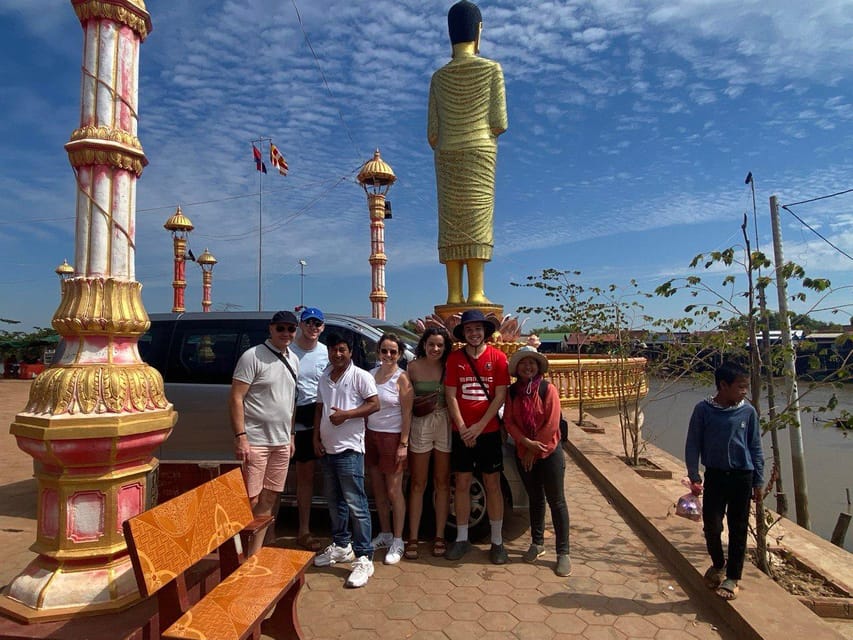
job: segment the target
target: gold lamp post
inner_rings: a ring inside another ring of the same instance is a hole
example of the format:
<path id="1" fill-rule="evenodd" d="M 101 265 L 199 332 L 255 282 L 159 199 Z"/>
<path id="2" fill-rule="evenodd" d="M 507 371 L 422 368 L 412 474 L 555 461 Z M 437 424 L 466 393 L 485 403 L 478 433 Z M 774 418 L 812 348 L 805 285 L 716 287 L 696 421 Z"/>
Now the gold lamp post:
<path id="1" fill-rule="evenodd" d="M 174 257 L 173 298 L 173 312 L 180 313 L 185 312 L 185 300 L 186 278 L 185 274 L 187 241 L 188 234 L 194 228 L 189 218 L 183 214 L 180 206 L 178 206 L 175 213 L 165 222 L 164 228 L 170 231 L 173 238 Z"/>
<path id="2" fill-rule="evenodd" d="M 147 162 L 137 135 L 139 49 L 152 27 L 143 0 L 71 0 L 84 32 L 80 124 L 65 147 L 76 178 L 75 266 L 73 274 L 61 266 L 61 300 L 51 322 L 64 343 L 58 358 L 33 381 L 27 405 L 15 418 L 10 430 L 19 448 L 34 458 L 34 473 L 37 483 L 37 534 L 31 550 L 37 555 L 0 594 L 0 610 L 18 620 L 34 622 L 113 612 L 133 604 L 140 599 L 122 530 L 122 521 L 145 510 L 155 492 L 153 481 L 157 464 L 153 454 L 169 434 L 177 416 L 165 397 L 162 376 L 141 360 L 136 341 L 150 326 L 135 273 L 136 183 Z"/>
<path id="3" fill-rule="evenodd" d="M 384 249 L 384 220 L 386 216 L 386 195 L 391 186 L 397 179 L 391 167 L 381 159 L 379 148 L 377 149 L 372 159 L 366 162 L 358 174 L 357 179 L 364 189 L 368 199 L 370 221 L 371 253 L 369 259 L 371 266 L 372 285 L 369 297 L 372 305 L 371 316 L 384 320 L 386 316 L 386 303 L 388 296 L 385 290 L 385 266 L 387 259 Z"/>
<path id="4" fill-rule="evenodd" d="M 74 268 L 68 264 L 67 259 L 65 259 L 62 264 L 55 269 L 55 273 L 59 276 L 61 283 L 74 275 Z"/>
<path id="5" fill-rule="evenodd" d="M 202 281 L 203 289 L 202 304 L 203 312 L 209 312 L 211 305 L 212 274 L 214 265 L 218 262 L 206 247 L 204 251 L 196 260 L 202 270 Z"/>

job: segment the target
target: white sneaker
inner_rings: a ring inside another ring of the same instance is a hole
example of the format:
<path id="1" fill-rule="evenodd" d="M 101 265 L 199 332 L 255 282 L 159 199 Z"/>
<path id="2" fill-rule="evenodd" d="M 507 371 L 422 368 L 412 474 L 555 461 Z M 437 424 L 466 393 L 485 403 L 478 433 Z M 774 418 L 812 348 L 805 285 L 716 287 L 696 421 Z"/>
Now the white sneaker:
<path id="1" fill-rule="evenodd" d="M 369 578 L 374 574 L 374 565 L 372 561 L 365 556 L 359 556 L 352 564 L 353 569 L 349 577 L 346 582 L 346 586 L 354 588 L 362 587 L 367 583 Z"/>
<path id="2" fill-rule="evenodd" d="M 391 545 L 385 556 L 384 561 L 385 565 L 393 565 L 399 563 L 403 556 L 404 552 L 404 545 L 402 540 L 394 540 Z"/>
<path id="3" fill-rule="evenodd" d="M 383 532 L 374 537 L 371 543 L 374 549 L 388 548 L 392 545 L 393 539 L 393 534 L 390 532 Z"/>
<path id="4" fill-rule="evenodd" d="M 352 561 L 355 557 L 350 543 L 344 547 L 340 547 L 332 543 L 320 554 L 315 555 L 314 561 L 314 565 L 318 567 L 328 566 L 340 563 Z"/>

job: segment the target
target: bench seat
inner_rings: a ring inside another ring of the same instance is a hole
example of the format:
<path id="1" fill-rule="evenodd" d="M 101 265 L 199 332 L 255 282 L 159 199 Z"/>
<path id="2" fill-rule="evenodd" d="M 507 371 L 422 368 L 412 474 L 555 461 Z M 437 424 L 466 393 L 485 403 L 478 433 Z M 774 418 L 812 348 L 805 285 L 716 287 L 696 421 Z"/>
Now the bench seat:
<path id="1" fill-rule="evenodd" d="M 162 638 L 178 638 L 198 640 L 239 640 L 244 637 L 245 630 L 250 629 L 267 616 L 283 593 L 295 585 L 294 594 L 298 593 L 299 581 L 304 581 L 303 569 L 313 558 L 313 552 L 264 547 L 250 557 L 233 573 L 224 580 L 163 633 Z M 289 605 L 282 599 L 278 606 L 286 609 Z M 271 620 L 270 624 L 274 626 L 276 621 Z"/>
<path id="2" fill-rule="evenodd" d="M 259 521 L 253 516 L 240 470 L 235 469 L 125 521 L 123 527 L 139 590 L 142 596 L 157 596 L 158 626 L 162 638 L 191 638 L 195 640 L 240 640 L 260 637 L 261 631 L 277 640 L 298 639 L 302 637 L 296 613 L 296 600 L 305 581 L 304 573 L 314 557 L 313 552 L 265 546 L 247 558 L 238 542 L 240 533 L 254 529 Z M 216 551 L 219 561 L 219 582 L 194 604 L 190 602 L 186 578 L 197 564 Z"/>

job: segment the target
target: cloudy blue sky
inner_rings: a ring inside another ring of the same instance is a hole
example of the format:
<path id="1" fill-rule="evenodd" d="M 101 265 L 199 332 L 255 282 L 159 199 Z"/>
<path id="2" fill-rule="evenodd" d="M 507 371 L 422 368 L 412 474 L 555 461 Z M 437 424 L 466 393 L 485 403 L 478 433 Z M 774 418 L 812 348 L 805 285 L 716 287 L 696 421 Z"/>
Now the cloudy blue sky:
<path id="1" fill-rule="evenodd" d="M 496 254 L 487 269 L 487 295 L 510 311 L 542 300 L 509 284 L 549 267 L 582 271 L 583 285 L 625 284 L 633 277 L 647 290 L 685 272 L 693 255 L 739 244 L 742 214 L 753 211 L 745 174 L 755 174 L 760 244 L 769 251 L 768 196 L 777 193 L 783 205 L 853 188 L 853 4 L 843 0 L 761 0 L 583 1 L 483 0 L 483 55 L 502 62 L 506 80 L 510 129 L 500 139 L 495 216 Z M 148 0 L 154 29 L 141 50 L 139 135 L 150 162 L 138 184 L 137 271 L 149 313 L 171 309 L 171 239 L 162 226 L 179 203 L 195 225 L 189 244 L 197 256 L 207 247 L 219 261 L 214 273 L 214 308 L 257 308 L 258 182 L 250 140 L 270 136 L 290 162 L 290 176 L 266 175 L 263 184 L 263 308 L 294 307 L 300 299 L 300 259 L 305 259 L 305 303 L 340 312 L 369 314 L 369 226 L 365 196 L 353 177 L 377 146 L 400 178 L 389 194 L 395 215 L 386 225 L 388 318 L 397 321 L 424 316 L 445 299 L 444 270 L 437 262 L 434 171 L 425 131 L 430 74 L 450 58 L 445 18 L 450 0 L 295 0 Z M 59 301 L 55 266 L 74 255 L 74 177 L 62 146 L 79 123 L 82 31 L 69 2 L 0 0 L 0 40 L 6 62 L 0 72 L 0 317 L 21 319 L 23 328 L 47 325 Z M 853 262 L 783 211 L 786 258 L 804 264 L 809 275 L 828 277 L 838 290 L 824 307 L 849 302 Z M 853 255 L 853 193 L 792 209 L 844 252 Z M 201 272 L 189 264 L 187 308 L 200 311 Z M 647 306 L 656 315 L 673 315 L 684 302 L 656 301 Z"/>

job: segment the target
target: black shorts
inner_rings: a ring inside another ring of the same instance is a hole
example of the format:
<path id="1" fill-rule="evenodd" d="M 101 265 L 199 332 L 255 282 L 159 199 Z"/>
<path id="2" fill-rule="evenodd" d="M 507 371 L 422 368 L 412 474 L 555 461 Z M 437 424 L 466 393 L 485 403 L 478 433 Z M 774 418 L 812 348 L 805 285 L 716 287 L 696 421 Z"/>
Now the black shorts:
<path id="1" fill-rule="evenodd" d="M 474 447 L 467 447 L 457 431 L 453 431 L 452 435 L 451 456 L 451 469 L 455 472 L 472 472 L 476 470 L 482 473 L 493 473 L 503 471 L 502 437 L 500 431 L 482 434 L 478 436 Z"/>
<path id="2" fill-rule="evenodd" d="M 294 433 L 295 451 L 292 460 L 299 462 L 305 462 L 315 460 L 316 456 L 314 451 L 313 442 L 314 428 L 306 430 L 299 430 Z"/>

